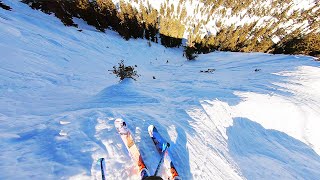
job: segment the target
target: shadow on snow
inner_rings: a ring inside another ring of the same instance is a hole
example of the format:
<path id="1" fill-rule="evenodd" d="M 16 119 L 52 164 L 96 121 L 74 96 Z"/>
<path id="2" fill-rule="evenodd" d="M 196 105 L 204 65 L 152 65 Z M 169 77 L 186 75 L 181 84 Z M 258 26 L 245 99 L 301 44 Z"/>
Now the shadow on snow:
<path id="1" fill-rule="evenodd" d="M 302 142 L 289 136 L 286 134 L 279 131 L 266 129 L 257 123 L 245 118 L 235 118 L 233 125 L 227 129 L 228 139 L 228 144 L 231 156 L 232 156 L 239 166 L 242 172 L 247 179 L 317 179 L 320 175 L 320 156 L 316 154 L 314 150 Z"/>

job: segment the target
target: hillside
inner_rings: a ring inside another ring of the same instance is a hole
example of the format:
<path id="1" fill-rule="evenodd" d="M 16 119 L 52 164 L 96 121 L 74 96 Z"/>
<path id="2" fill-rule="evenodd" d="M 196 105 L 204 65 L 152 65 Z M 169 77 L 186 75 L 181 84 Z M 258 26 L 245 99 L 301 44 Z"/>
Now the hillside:
<path id="1" fill-rule="evenodd" d="M 74 17 L 84 19 L 88 24 L 95 26 L 98 30 L 103 32 L 107 29 L 112 29 L 118 32 L 123 38 L 127 40 L 131 38 L 144 38 L 151 41 L 160 43 L 166 47 L 176 47 L 185 46 L 185 51 L 187 59 L 195 59 L 191 54 L 208 53 L 217 50 L 223 51 L 246 52 L 263 52 L 279 54 L 304 54 L 318 57 L 320 52 L 320 8 L 319 1 L 314 0 L 306 1 L 287 1 L 277 0 L 273 1 L 251 0 L 241 1 L 227 0 L 229 1 L 216 0 L 212 1 L 190 0 L 171 0 L 152 2 L 139 0 L 129 1 L 95 0 L 96 1 L 80 0 L 65 1 L 57 0 L 46 1 L 32 0 L 22 0 L 34 9 L 39 9 L 46 13 L 52 13 L 62 21 L 66 26 L 78 26 L 74 21 Z"/>
<path id="2" fill-rule="evenodd" d="M 4 4 L 10 7 L 10 11 L 0 8 L 0 138 L 0 179 L 102 179 L 97 158 L 106 158 L 106 179 L 140 179 L 137 170 L 114 127 L 114 119 L 123 118 L 128 124 L 147 166 L 151 172 L 155 171 L 159 156 L 147 132 L 148 126 L 153 124 L 171 145 L 169 150 L 182 179 L 317 179 L 320 175 L 320 145 L 319 141 L 320 93 L 320 64 L 310 56 L 292 55 L 274 55 L 261 53 L 215 52 L 199 55 L 196 61 L 188 61 L 182 56 L 184 48 L 167 48 L 157 43 L 138 38 L 126 40 L 115 31 L 107 30 L 102 33 L 79 18 L 73 20 L 79 27 L 67 27 L 55 17 L 33 9 L 20 1 L 2 0 Z M 110 70 L 122 60 L 125 64 L 135 66 L 139 76 L 136 81 L 129 79 L 120 82 Z"/>

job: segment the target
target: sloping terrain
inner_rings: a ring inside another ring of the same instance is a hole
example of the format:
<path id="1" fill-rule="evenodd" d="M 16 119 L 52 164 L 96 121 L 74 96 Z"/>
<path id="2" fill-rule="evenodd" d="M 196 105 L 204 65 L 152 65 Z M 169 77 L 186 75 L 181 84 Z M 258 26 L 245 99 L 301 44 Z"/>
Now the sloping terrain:
<path id="1" fill-rule="evenodd" d="M 99 32 L 77 20 L 80 28 L 66 27 L 52 15 L 47 15 L 31 9 L 26 5 L 17 1 L 4 1 L 11 7 L 11 11 L 0 9 L 0 135 L 0 179 L 101 179 L 97 158 L 106 158 L 106 179 L 138 179 L 139 175 L 114 127 L 114 118 L 123 118 L 127 123 L 150 171 L 155 172 L 159 156 L 147 132 L 148 125 L 154 124 L 162 135 L 171 143 L 170 150 L 177 169 L 183 179 L 315 179 L 320 176 L 320 148 L 319 139 L 320 69 L 319 64 L 310 57 L 302 56 L 271 55 L 259 53 L 242 53 L 216 52 L 201 56 L 195 61 L 186 61 L 182 55 L 183 49 L 168 49 L 158 44 L 153 44 L 149 47 L 147 41 L 133 39 L 126 41 L 112 31 Z M 128 79 L 120 82 L 109 70 L 122 60 L 129 65 L 137 65 L 136 69 L 141 76 L 136 81 Z"/>

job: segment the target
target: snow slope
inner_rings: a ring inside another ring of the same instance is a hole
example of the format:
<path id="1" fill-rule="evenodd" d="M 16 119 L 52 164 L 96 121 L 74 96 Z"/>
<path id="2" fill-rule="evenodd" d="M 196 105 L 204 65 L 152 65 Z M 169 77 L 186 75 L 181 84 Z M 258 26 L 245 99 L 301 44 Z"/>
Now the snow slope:
<path id="1" fill-rule="evenodd" d="M 145 40 L 133 40 L 126 41 L 113 32 L 100 33 L 78 20 L 82 33 L 71 27 L 64 27 L 60 21 L 54 17 L 31 9 L 18 1 L 3 0 L 4 3 L 12 7 L 12 11 L 0 10 L 0 149 L 0 179 L 100 179 L 99 166 L 96 161 L 103 156 L 106 160 L 106 179 L 138 179 L 139 175 L 114 127 L 114 118 L 123 118 L 128 124 L 147 166 L 151 172 L 155 171 L 159 157 L 147 132 L 148 125 L 154 124 L 162 135 L 171 143 L 170 150 L 177 168 L 183 179 L 316 179 L 320 177 L 319 111 L 320 97 L 320 65 L 310 57 L 299 56 L 272 55 L 257 53 L 245 54 L 241 53 L 219 52 L 199 56 L 197 61 L 188 62 L 182 55 L 182 49 L 167 49 L 158 44 L 153 44 L 150 48 Z M 137 70 L 140 76 L 137 81 L 127 80 L 120 82 L 108 71 L 123 59 L 127 65 L 137 65 Z M 216 69 L 211 73 L 199 73 L 209 69 Z"/>

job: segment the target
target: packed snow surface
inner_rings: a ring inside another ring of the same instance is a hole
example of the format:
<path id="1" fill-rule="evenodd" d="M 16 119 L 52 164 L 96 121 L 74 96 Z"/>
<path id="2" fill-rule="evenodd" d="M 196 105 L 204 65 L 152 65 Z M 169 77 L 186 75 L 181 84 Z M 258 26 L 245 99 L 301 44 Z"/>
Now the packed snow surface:
<path id="1" fill-rule="evenodd" d="M 182 54 L 182 49 L 167 49 L 156 43 L 149 47 L 147 41 L 139 39 L 126 41 L 110 30 L 101 33 L 77 19 L 81 33 L 77 28 L 66 27 L 55 17 L 32 9 L 18 1 L 5 0 L 4 3 L 12 7 L 12 11 L 6 11 L 0 8 L 0 146 L 0 179 L 101 179 L 98 159 L 103 156 L 106 161 L 106 179 L 139 179 L 138 172 L 114 126 L 114 120 L 119 117 L 126 121 L 139 149 L 150 172 L 154 172 L 160 157 L 155 148 L 146 130 L 150 124 L 155 125 L 160 133 L 171 145 L 169 149 L 178 172 L 183 179 L 316 179 L 320 177 L 320 65 L 310 57 L 248 53 L 215 52 L 199 56 L 196 61 L 186 61 Z M 109 70 L 122 60 L 128 65 L 137 65 L 136 69 L 140 76 L 136 81 L 129 79 L 120 82 Z M 204 73 L 209 69 L 215 69 L 211 73 Z"/>

